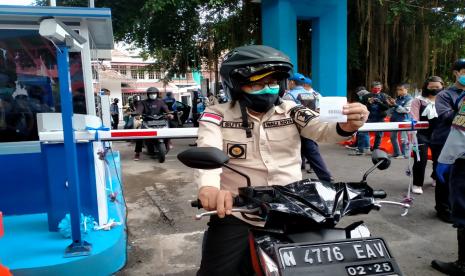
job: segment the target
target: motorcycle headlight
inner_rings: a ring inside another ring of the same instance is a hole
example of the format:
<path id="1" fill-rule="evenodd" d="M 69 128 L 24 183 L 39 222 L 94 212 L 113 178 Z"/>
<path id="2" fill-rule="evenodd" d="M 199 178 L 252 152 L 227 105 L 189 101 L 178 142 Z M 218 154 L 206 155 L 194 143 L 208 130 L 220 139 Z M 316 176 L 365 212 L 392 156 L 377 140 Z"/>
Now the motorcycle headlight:
<path id="1" fill-rule="evenodd" d="M 277 264 L 260 248 L 258 248 L 258 255 L 263 269 L 266 276 L 279 276 L 279 270 Z"/>
<path id="2" fill-rule="evenodd" d="M 350 238 L 363 238 L 370 237 L 371 235 L 370 231 L 366 225 L 364 224 L 362 224 L 358 226 L 350 232 Z"/>

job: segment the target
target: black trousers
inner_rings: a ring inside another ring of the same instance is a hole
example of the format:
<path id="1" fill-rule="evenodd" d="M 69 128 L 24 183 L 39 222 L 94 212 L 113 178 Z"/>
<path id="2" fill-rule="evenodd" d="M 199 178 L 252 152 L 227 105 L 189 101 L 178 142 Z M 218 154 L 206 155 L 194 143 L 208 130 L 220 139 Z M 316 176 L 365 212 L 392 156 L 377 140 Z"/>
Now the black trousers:
<path id="1" fill-rule="evenodd" d="M 423 186 L 425 177 L 426 165 L 427 167 L 428 149 L 429 145 L 427 144 L 421 144 L 418 146 L 419 150 L 419 154 L 420 160 L 417 159 L 417 156 L 414 152 L 414 163 L 412 168 L 413 180 L 413 185 L 418 186 Z M 434 170 L 431 176 L 431 177 L 436 180 L 436 175 Z"/>
<path id="2" fill-rule="evenodd" d="M 452 167 L 450 175 L 450 198 L 452 214 L 452 218 L 454 222 L 454 226 L 461 228 L 465 227 L 465 159 L 457 159 Z"/>
<path id="3" fill-rule="evenodd" d="M 305 163 L 304 157 L 309 161 L 311 167 L 314 171 L 318 178 L 318 179 L 326 181 L 331 181 L 331 175 L 327 168 L 325 163 L 319 151 L 318 144 L 312 140 L 307 138 L 301 137 L 301 149 L 302 161 L 304 165 Z"/>
<path id="4" fill-rule="evenodd" d="M 112 129 L 118 129 L 119 119 L 119 114 L 114 114 L 116 115 L 111 115 L 112 119 Z"/>
<path id="5" fill-rule="evenodd" d="M 435 199 L 436 203 L 435 208 L 438 213 L 442 213 L 449 214 L 451 209 L 449 199 L 449 185 L 446 184 L 449 182 L 449 176 L 445 174 L 445 179 L 446 183 L 440 182 L 438 178 L 435 189 Z M 435 174 L 439 156 L 444 145 L 431 144 L 430 147 L 432 152 L 433 166 L 433 173 Z"/>
<path id="6" fill-rule="evenodd" d="M 223 219 L 213 215 L 208 224 L 208 229 L 205 233 L 203 243 L 201 264 L 196 276 L 249 276 L 254 275 L 249 248 L 248 237 L 250 225 L 232 216 L 227 216 Z"/>

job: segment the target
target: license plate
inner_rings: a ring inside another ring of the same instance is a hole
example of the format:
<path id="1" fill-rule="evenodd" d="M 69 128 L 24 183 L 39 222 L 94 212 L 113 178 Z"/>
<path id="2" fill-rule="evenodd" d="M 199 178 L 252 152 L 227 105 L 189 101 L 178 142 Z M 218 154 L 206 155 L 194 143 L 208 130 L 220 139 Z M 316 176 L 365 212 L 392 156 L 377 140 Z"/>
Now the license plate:
<path id="1" fill-rule="evenodd" d="M 298 244 L 293 244 L 290 246 L 286 246 L 280 247 L 278 251 L 281 263 L 284 269 L 292 267 L 314 266 L 345 263 L 357 263 L 363 261 L 390 259 L 391 257 L 387 248 L 383 240 L 379 238 L 373 238 L 371 239 L 342 241 L 338 242 L 311 244 L 312 245 Z M 362 275 L 360 274 L 352 274 L 355 275 Z"/>

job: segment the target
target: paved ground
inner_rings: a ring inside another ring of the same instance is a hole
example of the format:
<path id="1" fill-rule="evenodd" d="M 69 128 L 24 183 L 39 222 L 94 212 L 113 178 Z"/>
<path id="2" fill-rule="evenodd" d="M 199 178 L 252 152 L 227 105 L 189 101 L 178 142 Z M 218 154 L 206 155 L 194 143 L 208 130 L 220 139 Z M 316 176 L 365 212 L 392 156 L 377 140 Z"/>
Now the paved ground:
<path id="1" fill-rule="evenodd" d="M 144 154 L 139 162 L 132 161 L 134 144 L 126 142 L 115 142 L 113 147 L 121 152 L 123 177 L 128 210 L 129 244 L 127 266 L 118 275 L 194 275 L 200 259 L 200 245 L 206 221 L 196 221 L 192 218 L 196 211 L 187 204 L 189 200 L 196 198 L 196 188 L 192 183 L 193 171 L 176 160 L 176 154 L 187 148 L 192 139 L 175 140 L 175 149 L 169 152 L 166 162 L 162 164 Z M 405 275 L 414 276 L 441 275 L 431 269 L 429 265 L 432 259 L 438 257 L 445 260 L 456 260 L 456 233 L 452 227 L 436 219 L 434 209 L 434 189 L 427 177 L 423 195 L 415 197 L 414 204 L 406 218 L 400 216 L 401 210 L 395 207 L 387 207 L 378 212 L 374 211 L 367 215 L 343 218 L 340 227 L 364 219 L 374 236 L 381 236 L 386 240 Z M 345 148 L 335 145 L 326 145 L 320 147 L 326 161 L 336 180 L 359 181 L 365 170 L 371 166 L 371 159 L 365 156 L 361 157 L 348 156 Z M 409 181 L 405 173 L 408 160 L 393 160 L 389 170 L 373 172 L 368 179 L 373 188 L 384 188 L 388 194 L 388 199 L 398 201 L 403 198 Z M 427 173 L 431 172 L 429 167 Z"/>

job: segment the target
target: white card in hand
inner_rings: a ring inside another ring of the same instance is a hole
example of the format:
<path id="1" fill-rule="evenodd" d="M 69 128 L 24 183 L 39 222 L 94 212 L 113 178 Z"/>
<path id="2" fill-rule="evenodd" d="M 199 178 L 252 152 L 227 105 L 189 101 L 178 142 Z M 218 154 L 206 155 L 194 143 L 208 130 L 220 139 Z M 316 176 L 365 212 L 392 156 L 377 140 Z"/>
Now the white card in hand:
<path id="1" fill-rule="evenodd" d="M 319 99 L 320 105 L 320 116 L 319 120 L 325 122 L 343 122 L 343 123 L 347 122 L 347 116 L 342 114 L 343 106 L 347 104 L 347 97 L 323 97 Z"/>

